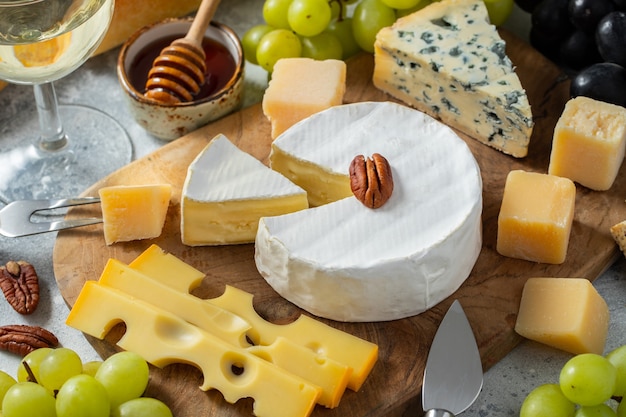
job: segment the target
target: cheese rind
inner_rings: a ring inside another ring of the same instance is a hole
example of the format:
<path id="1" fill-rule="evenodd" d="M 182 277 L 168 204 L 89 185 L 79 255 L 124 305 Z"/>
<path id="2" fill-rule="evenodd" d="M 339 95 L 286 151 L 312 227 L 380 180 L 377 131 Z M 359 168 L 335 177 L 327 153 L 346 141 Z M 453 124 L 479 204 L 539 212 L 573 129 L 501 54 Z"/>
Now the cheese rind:
<path id="1" fill-rule="evenodd" d="M 255 262 L 260 273 L 277 292 L 290 301 L 313 314 L 339 321 L 379 321 L 399 319 L 423 312 L 454 292 L 470 274 L 481 248 L 482 183 L 478 166 L 466 143 L 449 128 L 425 114 L 399 104 L 366 102 L 337 106 L 316 114 L 294 126 L 273 142 L 270 160 L 273 167 L 278 157 L 291 159 L 291 167 L 315 166 L 318 176 L 313 186 L 319 190 L 307 190 L 307 194 L 332 195 L 334 191 L 329 177 L 343 177 L 343 188 L 349 187 L 348 169 L 354 156 L 379 153 L 389 161 L 394 179 L 394 192 L 385 205 L 377 210 L 368 209 L 352 196 L 308 210 L 261 219 L 255 244 Z M 304 176 L 298 171 L 284 173 L 297 183 Z"/>
<path id="2" fill-rule="evenodd" d="M 272 170 L 252 156 L 239 149 L 223 135 L 217 135 L 189 166 L 182 193 L 181 212 L 181 237 L 183 244 L 193 246 L 250 243 L 254 241 L 259 217 L 277 215 L 308 208 L 305 191 L 292 183 L 280 174 Z"/>
<path id="3" fill-rule="evenodd" d="M 556 125 L 554 132 L 548 174 L 565 177 L 593 190 L 601 191 L 608 190 L 613 184 L 624 159 L 626 147 L 626 108 L 585 97 L 579 96 L 568 101 Z"/>
<path id="4" fill-rule="evenodd" d="M 532 112 L 525 92 L 505 51 L 505 43 L 498 34 L 495 27 L 488 22 L 488 13 L 482 0 L 446 0 L 433 3 L 418 11 L 397 20 L 393 26 L 379 30 L 375 44 L 375 63 L 373 82 L 377 88 L 434 117 L 487 145 L 518 158 L 526 156 L 533 126 Z"/>
<path id="5" fill-rule="evenodd" d="M 320 388 L 243 349 L 233 346 L 174 315 L 116 289 L 100 285 L 93 281 L 87 281 L 81 291 L 66 321 L 67 324 L 94 337 L 102 339 L 117 324 L 124 321 L 127 330 L 117 344 L 123 349 L 136 352 L 153 365 L 161 367 L 174 363 L 184 363 L 196 366 L 203 372 L 202 390 L 217 389 L 222 393 L 226 401 L 233 403 L 242 398 L 250 397 L 254 398 L 253 412 L 258 417 L 305 417 L 310 415 L 321 392 Z M 242 369 L 241 373 L 233 373 L 233 366 Z M 278 402 L 277 393 L 281 394 Z"/>
<path id="6" fill-rule="evenodd" d="M 275 138 L 296 123 L 313 114 L 333 106 L 342 104 L 346 86 L 346 65 L 343 61 L 334 59 L 318 60 L 302 57 L 281 59 L 275 64 L 270 82 L 264 94 L 262 102 L 262 111 L 272 124 L 271 136 Z"/>
<path id="7" fill-rule="evenodd" d="M 104 235 L 106 244 L 110 245 L 116 242 L 121 242 L 154 238 L 160 236 L 164 225 L 171 196 L 171 184 L 157 184 L 155 185 L 123 186 L 114 186 L 104 187 L 99 190 L 101 201 Z"/>
<path id="8" fill-rule="evenodd" d="M 527 338 L 574 354 L 589 353 L 603 354 L 607 335 L 610 314 L 606 303 L 589 281 L 583 278 L 529 278 L 524 287 L 515 328 L 516 333 Z"/>
<path id="9" fill-rule="evenodd" d="M 570 179 L 545 174 L 515 170 L 508 173 L 506 181 L 498 221 L 497 250 L 501 255 L 530 261 L 554 264 L 562 264 L 566 257 L 574 214 L 576 191 L 574 183 Z"/>

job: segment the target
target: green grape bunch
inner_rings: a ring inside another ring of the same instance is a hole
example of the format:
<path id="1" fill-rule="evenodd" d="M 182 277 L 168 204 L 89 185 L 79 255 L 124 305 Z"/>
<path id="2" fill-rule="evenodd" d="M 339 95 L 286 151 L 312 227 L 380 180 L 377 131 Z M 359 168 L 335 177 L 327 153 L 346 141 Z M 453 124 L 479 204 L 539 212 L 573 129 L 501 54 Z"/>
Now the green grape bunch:
<path id="1" fill-rule="evenodd" d="M 543 384 L 533 389 L 525 398 L 520 409 L 520 417 L 626 417 L 626 403 L 624 399 L 626 395 L 626 344 L 613 350 L 604 356 L 592 353 L 585 353 L 576 355 L 569 359 L 562 367 L 558 378 L 558 382 Z"/>
<path id="2" fill-rule="evenodd" d="M 397 18 L 406 16 L 425 7 L 436 0 L 265 0 L 262 9 L 264 23 L 252 27 L 245 32 L 242 38 L 242 43 L 246 60 L 251 63 L 259 66 L 271 73 L 276 62 L 282 58 L 305 57 L 318 60 L 331 59 L 345 60 L 361 52 L 373 53 L 375 38 L 379 30 L 393 24 Z M 484 0 L 492 24 L 498 26 L 504 23 L 512 12 L 514 0 Z"/>
<path id="3" fill-rule="evenodd" d="M 144 396 L 149 380 L 149 367 L 146 361 L 136 353 L 124 351 L 112 355 L 103 361 L 82 362 L 77 353 L 68 348 L 41 348 L 33 351 L 24 357 L 17 370 L 15 378 L 4 371 L 0 371 L 0 417 L 75 417 L 79 416 L 100 417 L 173 417 L 172 411 L 166 404 L 155 398 Z"/>

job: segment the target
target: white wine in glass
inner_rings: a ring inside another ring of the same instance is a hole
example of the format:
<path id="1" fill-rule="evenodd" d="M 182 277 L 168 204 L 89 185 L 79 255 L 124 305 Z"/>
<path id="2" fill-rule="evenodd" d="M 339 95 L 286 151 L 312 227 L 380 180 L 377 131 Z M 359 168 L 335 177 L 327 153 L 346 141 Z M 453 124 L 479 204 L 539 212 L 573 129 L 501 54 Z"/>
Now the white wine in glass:
<path id="1" fill-rule="evenodd" d="M 5 122 L 10 126 L 0 126 L 0 199 L 6 203 L 16 200 L 27 199 L 74 197 L 113 171 L 127 164 L 132 159 L 132 146 L 127 134 L 121 125 L 104 112 L 91 107 L 76 105 L 58 105 L 53 83 L 76 69 L 89 58 L 103 39 L 113 14 L 114 0 L 0 0 L 0 78 L 11 83 L 33 85 L 38 118 L 33 115 L 27 119 L 33 124 L 25 123 L 23 115 L 15 115 L 15 123 Z"/>

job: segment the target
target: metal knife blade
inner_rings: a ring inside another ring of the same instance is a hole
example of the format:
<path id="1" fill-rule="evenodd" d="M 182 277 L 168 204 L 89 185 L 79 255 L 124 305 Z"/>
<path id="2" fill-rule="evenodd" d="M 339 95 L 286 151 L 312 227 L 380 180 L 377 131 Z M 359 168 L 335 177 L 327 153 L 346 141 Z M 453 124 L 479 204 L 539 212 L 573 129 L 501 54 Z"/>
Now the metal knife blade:
<path id="1" fill-rule="evenodd" d="M 473 403 L 480 393 L 483 383 L 483 372 L 481 360 L 474 334 L 460 302 L 455 300 L 444 317 L 436 333 L 428 355 L 422 388 L 422 405 L 427 417 L 452 417 L 464 411 Z"/>

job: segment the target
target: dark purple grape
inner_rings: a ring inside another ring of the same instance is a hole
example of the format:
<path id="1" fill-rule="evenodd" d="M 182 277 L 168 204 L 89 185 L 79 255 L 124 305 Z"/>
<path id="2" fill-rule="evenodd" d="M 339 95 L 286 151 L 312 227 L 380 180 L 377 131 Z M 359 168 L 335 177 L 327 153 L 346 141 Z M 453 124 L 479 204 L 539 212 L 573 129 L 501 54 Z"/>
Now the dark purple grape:
<path id="1" fill-rule="evenodd" d="M 562 41 L 561 39 L 550 39 L 541 33 L 535 28 L 531 27 L 529 35 L 529 39 L 530 43 L 535 49 L 546 57 L 553 61 L 557 61 L 559 57 L 560 46 Z"/>
<path id="2" fill-rule="evenodd" d="M 534 10 L 531 16 L 531 29 L 529 37 L 531 45 L 548 58 L 554 60 L 558 58 L 561 42 L 575 30 L 569 19 L 567 9 L 569 0 L 542 0 Z"/>
<path id="3" fill-rule="evenodd" d="M 542 0 L 535 8 L 531 16 L 531 24 L 537 33 L 545 37 L 548 41 L 552 41 L 556 39 L 563 39 L 573 31 L 573 26 L 569 19 L 568 8 L 569 0 Z"/>
<path id="4" fill-rule="evenodd" d="M 572 80 L 570 90 L 571 97 L 584 96 L 610 103 L 622 106 L 626 106 L 626 69 L 619 65 L 612 63 L 597 63 L 586 68 L 579 72 Z"/>
<path id="5" fill-rule="evenodd" d="M 612 0 L 569 0 L 568 11 L 570 19 L 574 26 L 579 29 L 592 34 L 595 30 L 600 20 L 605 16 L 616 9 L 616 7 Z"/>
<path id="6" fill-rule="evenodd" d="M 597 49 L 594 38 L 581 30 L 577 30 L 564 40 L 560 47 L 559 56 L 559 61 L 571 68 L 571 69 L 578 70 L 585 67 L 602 61 Z"/>
<path id="7" fill-rule="evenodd" d="M 618 10 L 626 11 L 626 0 L 613 0 L 614 3 Z"/>
<path id="8" fill-rule="evenodd" d="M 532 13 L 537 5 L 542 1 L 540 0 L 515 0 L 515 2 L 520 9 L 528 13 Z"/>
<path id="9" fill-rule="evenodd" d="M 606 15 L 599 23 L 596 32 L 596 43 L 600 54 L 605 61 L 616 63 L 622 66 L 626 66 L 626 12 L 619 11 L 615 11 Z"/>

